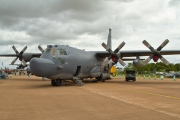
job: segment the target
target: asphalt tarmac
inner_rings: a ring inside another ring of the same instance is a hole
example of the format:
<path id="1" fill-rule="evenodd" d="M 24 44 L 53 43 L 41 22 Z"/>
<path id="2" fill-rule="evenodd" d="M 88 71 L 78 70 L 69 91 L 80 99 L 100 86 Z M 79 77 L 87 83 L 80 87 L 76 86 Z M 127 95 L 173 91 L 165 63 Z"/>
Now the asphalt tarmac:
<path id="1" fill-rule="evenodd" d="M 166 79 L 162 80 L 158 79 L 139 79 L 135 82 L 125 82 L 123 78 L 114 78 L 111 80 L 104 82 L 104 83 L 89 79 L 85 81 L 85 86 L 79 86 L 71 81 L 67 82 L 64 82 L 62 86 L 54 87 L 50 85 L 50 79 L 43 80 L 40 78 L 33 76 L 29 78 L 26 76 L 11 76 L 13 77 L 5 80 L 0 80 L 0 120 L 180 120 L 180 78 L 175 81 L 172 79 Z"/>

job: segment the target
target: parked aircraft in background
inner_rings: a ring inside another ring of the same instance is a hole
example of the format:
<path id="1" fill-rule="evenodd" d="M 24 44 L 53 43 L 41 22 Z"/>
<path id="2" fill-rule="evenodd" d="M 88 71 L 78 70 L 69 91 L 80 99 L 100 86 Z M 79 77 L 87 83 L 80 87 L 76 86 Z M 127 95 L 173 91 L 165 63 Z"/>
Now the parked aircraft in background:
<path id="1" fill-rule="evenodd" d="M 166 40 L 156 49 L 155 49 L 145 40 L 144 39 L 143 44 L 147 46 L 151 51 L 145 50 L 138 50 L 120 51 L 120 50 L 125 44 L 125 42 L 123 42 L 113 51 L 112 52 L 111 41 L 111 29 L 109 29 L 109 33 L 108 38 L 107 45 L 103 42 L 102 45 L 106 50 L 107 51 L 86 51 L 71 47 L 67 45 L 48 45 L 45 51 L 41 54 L 40 58 L 32 58 L 30 61 L 30 68 L 32 73 L 37 76 L 42 77 L 46 77 L 50 79 L 51 79 L 51 85 L 53 86 L 57 86 L 61 85 L 63 80 L 72 80 L 78 84 L 83 86 L 83 81 L 81 81 L 85 78 L 92 78 L 94 77 L 99 80 L 104 81 L 110 78 L 110 74 L 109 72 L 111 67 L 118 62 L 122 65 L 124 66 L 125 65 L 124 61 L 127 60 L 133 60 L 126 57 L 136 57 L 133 61 L 133 65 L 136 67 L 140 67 L 147 63 L 152 59 L 156 62 L 160 59 L 162 60 L 161 61 L 166 64 L 166 65 L 170 63 L 161 55 L 165 55 L 180 54 L 180 50 L 167 50 L 161 51 L 161 50 L 169 41 L 170 40 Z M 143 62 L 141 61 L 140 56 L 150 56 Z"/>

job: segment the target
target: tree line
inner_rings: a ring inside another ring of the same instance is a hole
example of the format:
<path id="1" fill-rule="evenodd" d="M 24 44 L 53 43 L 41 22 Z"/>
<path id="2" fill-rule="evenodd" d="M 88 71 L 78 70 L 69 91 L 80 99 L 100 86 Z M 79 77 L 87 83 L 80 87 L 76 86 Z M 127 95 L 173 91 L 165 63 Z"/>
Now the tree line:
<path id="1" fill-rule="evenodd" d="M 128 64 L 124 69 L 124 71 L 130 69 L 136 70 L 136 72 L 141 73 L 145 73 L 146 71 L 154 73 L 157 72 L 168 72 L 173 71 L 177 72 L 180 71 L 180 63 L 175 63 L 177 64 L 170 63 L 169 65 L 165 65 L 165 64 L 161 62 L 156 62 L 158 63 L 150 63 L 141 67 L 138 68 L 134 67 L 132 63 L 128 63 Z"/>

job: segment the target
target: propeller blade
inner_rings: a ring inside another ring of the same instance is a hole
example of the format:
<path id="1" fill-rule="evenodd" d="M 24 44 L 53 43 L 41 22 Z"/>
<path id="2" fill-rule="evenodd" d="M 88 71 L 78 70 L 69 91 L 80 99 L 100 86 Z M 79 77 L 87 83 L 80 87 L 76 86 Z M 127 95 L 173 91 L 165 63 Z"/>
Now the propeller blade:
<path id="1" fill-rule="evenodd" d="M 160 58 L 163 63 L 167 65 L 170 63 L 164 58 L 164 57 L 160 55 Z"/>
<path id="2" fill-rule="evenodd" d="M 20 54 L 19 53 L 15 47 L 16 46 L 12 46 L 12 47 L 16 54 Z"/>
<path id="3" fill-rule="evenodd" d="M 144 39 L 142 43 L 148 48 L 150 48 L 152 46 L 145 40 Z"/>
<path id="4" fill-rule="evenodd" d="M 27 47 L 26 45 L 20 53 L 21 56 L 27 48 Z"/>
<path id="5" fill-rule="evenodd" d="M 24 66 L 27 66 L 26 62 L 22 59 L 22 62 Z"/>
<path id="6" fill-rule="evenodd" d="M 145 39 L 142 43 L 153 52 L 156 52 L 154 48 L 153 48 Z"/>
<path id="7" fill-rule="evenodd" d="M 15 65 L 14 64 L 18 58 L 17 56 L 11 63 L 11 65 Z"/>
<path id="8" fill-rule="evenodd" d="M 148 64 L 151 59 L 152 59 L 153 55 L 149 56 L 143 63 L 144 65 Z"/>
<path id="9" fill-rule="evenodd" d="M 123 66 L 127 65 L 122 61 L 124 60 L 120 59 L 118 60 L 121 65 Z"/>
<path id="10" fill-rule="evenodd" d="M 157 49 L 157 51 L 159 51 L 165 46 L 166 46 L 169 41 L 167 38 Z"/>
<path id="11" fill-rule="evenodd" d="M 43 54 L 44 52 L 44 50 L 39 44 L 38 48 Z"/>
<path id="12" fill-rule="evenodd" d="M 107 57 L 102 64 L 102 66 L 104 66 L 108 64 L 109 60 Z"/>
<path id="13" fill-rule="evenodd" d="M 114 51 L 114 53 L 118 53 L 118 52 L 125 44 L 124 40 Z"/>
<path id="14" fill-rule="evenodd" d="M 104 43 L 102 43 L 102 45 L 106 50 L 107 51 L 110 53 L 112 53 L 112 50 Z"/>

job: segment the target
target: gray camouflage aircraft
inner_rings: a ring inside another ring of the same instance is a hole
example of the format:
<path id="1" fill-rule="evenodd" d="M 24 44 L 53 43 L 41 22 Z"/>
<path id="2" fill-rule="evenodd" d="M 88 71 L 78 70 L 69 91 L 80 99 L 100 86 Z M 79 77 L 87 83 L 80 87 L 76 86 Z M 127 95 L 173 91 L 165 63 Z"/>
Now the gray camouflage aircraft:
<path id="1" fill-rule="evenodd" d="M 79 85 L 83 85 L 83 78 L 95 78 L 103 82 L 108 79 L 110 79 L 110 70 L 112 66 L 118 62 L 123 66 L 125 66 L 124 61 L 133 61 L 133 65 L 136 67 L 140 67 L 148 63 L 152 58 L 156 63 L 159 59 L 168 66 L 169 62 L 161 55 L 167 55 L 180 54 L 180 50 L 165 50 L 161 51 L 161 49 L 170 41 L 166 39 L 156 50 L 145 40 L 142 43 L 151 50 L 139 50 L 119 51 L 125 44 L 123 41 L 113 52 L 111 45 L 111 29 L 109 29 L 109 36 L 108 34 L 107 46 L 104 42 L 102 45 L 107 51 L 88 51 L 82 50 L 65 45 L 48 45 L 45 51 L 39 45 L 38 48 L 43 53 L 23 53 L 27 48 L 27 46 L 19 53 L 13 45 L 13 48 L 16 54 L 4 54 L 0 56 L 12 57 L 12 56 L 16 57 L 11 64 L 14 64 L 17 59 L 21 60 L 24 66 L 26 62 L 30 61 L 30 67 L 31 73 L 37 76 L 41 77 L 45 77 L 51 79 L 51 86 L 57 86 L 61 85 L 63 80 L 72 80 Z M 140 59 L 140 56 L 149 56 L 144 62 L 141 61 L 145 59 Z M 129 57 L 136 57 L 135 59 L 127 58 Z"/>
<path id="2" fill-rule="evenodd" d="M 112 52 L 111 45 L 111 29 L 109 29 L 109 33 L 108 38 L 107 45 L 103 42 L 102 45 L 106 50 L 107 51 L 86 51 L 71 47 L 67 45 L 48 45 L 46 49 L 39 58 L 32 58 L 30 62 L 30 68 L 32 73 L 37 76 L 42 77 L 46 77 L 50 79 L 51 79 L 51 85 L 53 86 L 57 86 L 61 85 L 63 80 L 72 80 L 78 84 L 83 86 L 83 79 L 86 78 L 95 78 L 104 82 L 105 80 L 110 78 L 110 68 L 115 64 L 118 62 L 123 66 L 125 66 L 125 65 L 124 61 L 131 60 L 133 59 L 128 59 L 125 57 L 136 57 L 133 61 L 133 65 L 136 67 L 140 67 L 146 64 L 152 59 L 156 62 L 160 59 L 161 59 L 161 61 L 167 65 L 169 63 L 162 55 L 180 54 L 180 50 L 171 50 L 161 51 L 161 50 L 169 41 L 170 40 L 166 40 L 156 49 L 154 49 L 145 39 L 143 42 L 144 45 L 148 47 L 151 51 L 139 50 L 123 51 L 119 51 L 125 44 L 125 42 L 123 42 L 113 51 Z M 141 61 L 140 56 L 150 56 L 143 62 Z"/>

